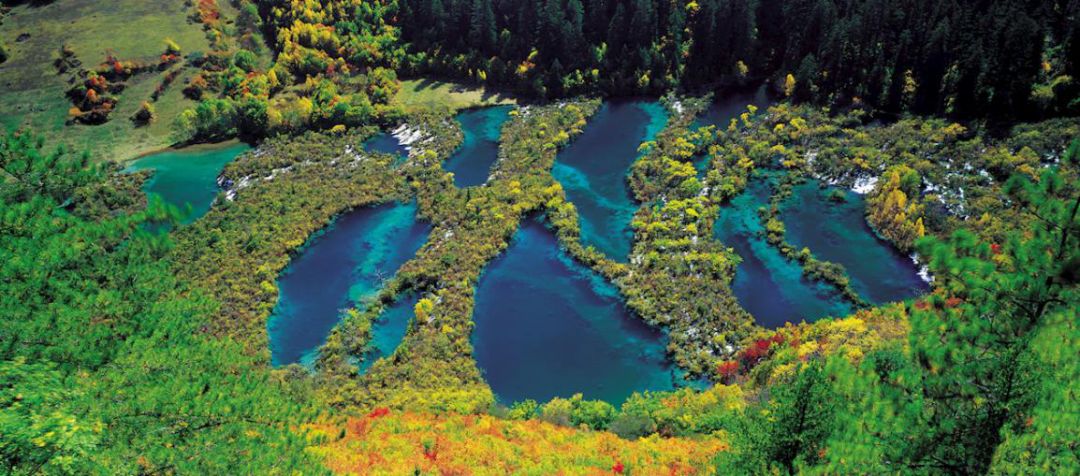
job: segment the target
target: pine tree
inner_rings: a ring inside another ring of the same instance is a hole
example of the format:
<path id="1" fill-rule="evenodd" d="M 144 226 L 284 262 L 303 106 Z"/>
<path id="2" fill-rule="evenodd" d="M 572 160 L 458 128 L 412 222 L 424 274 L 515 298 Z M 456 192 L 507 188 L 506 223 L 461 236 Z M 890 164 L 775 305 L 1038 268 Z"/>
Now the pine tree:
<path id="1" fill-rule="evenodd" d="M 752 407 L 745 418 L 733 422 L 732 437 L 732 451 L 718 455 L 718 474 L 771 474 L 781 471 L 785 474 L 795 474 L 798 467 L 815 463 L 821 457 L 821 450 L 826 439 L 833 432 L 836 402 L 832 394 L 828 376 L 820 362 L 812 362 L 797 369 L 792 381 L 775 384 L 768 393 L 768 402 L 760 407 Z"/>
<path id="2" fill-rule="evenodd" d="M 929 257 L 937 292 L 911 305 L 909 354 L 889 359 L 894 365 L 874 367 L 872 357 L 861 373 L 837 373 L 850 406 L 828 445 L 826 472 L 893 472 L 902 467 L 918 472 L 942 472 L 956 474 L 985 474 L 997 462 L 1000 471 L 1024 473 L 1048 470 L 1047 463 L 1077 466 L 1077 459 L 1051 442 L 1068 440 L 1068 436 L 1034 435 L 1039 430 L 1077 431 L 1059 423 L 1059 416 L 1047 414 L 1077 400 L 1075 352 L 1067 359 L 1056 349 L 1080 347 L 1075 321 L 1080 298 L 1080 179 L 1048 168 L 1036 184 L 1021 174 L 1009 180 L 1005 191 L 1028 218 L 1026 227 L 1010 232 L 1002 243 L 985 243 L 969 231 L 959 231 L 946 241 L 927 237 L 918 243 L 920 255 Z M 1063 161 L 1075 165 L 1080 142 L 1075 142 Z"/>
<path id="3" fill-rule="evenodd" d="M 495 19 L 490 0 L 473 0 L 472 9 L 470 20 L 469 39 L 472 45 L 482 51 L 488 53 L 492 52 L 495 46 L 496 38 L 496 28 Z"/>

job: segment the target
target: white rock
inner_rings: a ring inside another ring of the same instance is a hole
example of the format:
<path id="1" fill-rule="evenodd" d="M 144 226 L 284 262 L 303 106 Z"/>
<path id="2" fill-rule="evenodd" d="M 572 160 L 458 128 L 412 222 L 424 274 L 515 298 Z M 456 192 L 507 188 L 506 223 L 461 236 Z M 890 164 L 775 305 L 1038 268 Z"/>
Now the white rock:
<path id="1" fill-rule="evenodd" d="M 878 182 L 879 178 L 875 176 L 864 176 L 856 179 L 851 190 L 856 193 L 863 195 L 865 195 L 873 191 Z"/>

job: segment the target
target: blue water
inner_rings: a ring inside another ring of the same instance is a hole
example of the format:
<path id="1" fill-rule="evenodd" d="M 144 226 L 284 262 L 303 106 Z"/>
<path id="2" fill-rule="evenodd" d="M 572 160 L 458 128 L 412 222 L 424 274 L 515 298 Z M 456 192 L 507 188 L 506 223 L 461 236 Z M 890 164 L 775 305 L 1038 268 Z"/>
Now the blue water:
<path id="1" fill-rule="evenodd" d="M 626 179 L 631 165 L 639 155 L 637 149 L 642 142 L 653 140 L 658 132 L 665 127 L 667 120 L 666 110 L 659 103 L 642 101 L 610 101 L 605 103 L 584 128 L 583 133 L 559 154 L 553 169 L 553 175 L 563 186 L 569 199 L 579 212 L 583 245 L 592 245 L 612 259 L 626 261 L 630 253 L 632 242 L 631 220 L 637 207 L 630 193 Z"/>
<path id="2" fill-rule="evenodd" d="M 764 327 L 777 328 L 788 322 L 812 321 L 827 316 L 842 316 L 851 312 L 852 308 L 832 286 L 806 279 L 799 264 L 783 256 L 777 249 L 766 241 L 765 231 L 758 214 L 758 209 L 767 206 L 772 190 L 769 177 L 755 177 L 748 182 L 747 189 L 721 208 L 714 230 L 715 237 L 742 257 L 742 263 L 737 267 L 731 287 L 739 303 Z"/>
<path id="3" fill-rule="evenodd" d="M 834 192 L 841 192 L 847 201 L 839 202 L 828 199 L 829 189 L 821 189 L 819 181 L 811 180 L 794 187 L 792 196 L 785 203 L 781 211 L 781 219 L 786 225 L 788 242 L 799 248 L 806 247 L 818 258 L 843 265 L 850 276 L 853 288 L 861 296 L 875 304 L 903 300 L 928 291 L 928 286 L 918 275 L 918 270 L 910 259 L 879 238 L 865 221 L 865 199 L 860 195 L 847 190 L 830 189 Z"/>
<path id="4" fill-rule="evenodd" d="M 383 153 L 392 155 L 397 157 L 396 163 L 403 162 L 408 156 L 408 149 L 389 133 L 383 132 L 379 132 L 364 142 L 363 147 L 365 151 L 373 153 Z"/>
<path id="5" fill-rule="evenodd" d="M 489 265 L 479 282 L 475 301 L 473 340 L 475 358 L 487 381 L 501 402 L 506 403 L 528 399 L 547 401 L 555 396 L 568 397 L 580 391 L 587 398 L 604 400 L 618 404 L 634 391 L 672 389 L 674 373 L 665 357 L 665 340 L 661 333 L 628 313 L 615 287 L 592 271 L 571 260 L 559 249 L 556 237 L 537 220 L 525 220 L 506 252 Z"/>
<path id="6" fill-rule="evenodd" d="M 144 192 L 160 195 L 165 202 L 176 206 L 184 210 L 191 205 L 182 222 L 189 223 L 204 215 L 209 210 L 219 191 L 216 179 L 226 165 L 241 154 L 252 148 L 246 144 L 239 143 L 221 148 L 199 148 L 187 150 L 171 150 L 150 155 L 133 162 L 124 172 L 132 172 L 150 169 L 155 172 L 143 185 Z"/>
<path id="7" fill-rule="evenodd" d="M 419 295 L 411 294 L 400 298 L 395 302 L 389 305 L 382 311 L 372 327 L 370 340 L 368 344 L 368 350 L 365 354 L 359 369 L 361 373 L 365 372 L 377 359 L 391 356 L 406 334 L 408 326 L 414 315 L 414 308 L 419 299 Z"/>
<path id="8" fill-rule="evenodd" d="M 280 298 L 268 322 L 272 364 L 276 366 L 299 362 L 308 364 L 333 327 L 338 323 L 343 310 L 376 293 L 384 279 L 390 278 L 402 264 L 413 256 L 426 240 L 431 228 L 428 224 L 416 221 L 416 205 L 397 203 L 359 209 L 343 214 L 325 231 L 313 236 L 278 279 Z"/>
<path id="9" fill-rule="evenodd" d="M 512 106 L 497 106 L 468 110 L 455 116 L 462 128 L 464 135 L 462 144 L 444 163 L 444 169 L 454 174 L 455 186 L 463 188 L 482 184 L 487 181 L 492 166 L 497 159 L 501 127 L 509 117 Z"/>
<path id="10" fill-rule="evenodd" d="M 691 130 L 711 125 L 716 126 L 717 130 L 723 131 L 729 127 L 731 120 L 738 119 L 743 112 L 748 112 L 748 105 L 754 105 L 763 111 L 771 104 L 766 89 L 764 85 L 752 93 L 740 93 L 718 96 L 706 111 L 699 115 L 691 125 Z M 711 157 L 706 154 L 701 154 L 694 158 L 694 165 L 700 179 L 704 176 L 707 171 Z"/>

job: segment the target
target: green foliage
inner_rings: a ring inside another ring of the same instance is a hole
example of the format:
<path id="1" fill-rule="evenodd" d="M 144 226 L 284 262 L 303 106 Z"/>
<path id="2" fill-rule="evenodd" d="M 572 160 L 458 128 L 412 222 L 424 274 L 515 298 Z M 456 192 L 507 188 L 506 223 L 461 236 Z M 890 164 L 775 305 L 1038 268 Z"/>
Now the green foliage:
<path id="1" fill-rule="evenodd" d="M 206 140 L 223 139 L 236 135 L 237 131 L 236 126 L 237 110 L 234 102 L 222 99 L 211 98 L 204 100 L 195 108 L 184 111 L 176 120 L 176 138 L 181 141 L 186 140 Z"/>
<path id="2" fill-rule="evenodd" d="M 1075 473 L 1080 470 L 1080 456 L 1077 451 L 1077 445 L 1080 440 L 1080 417 L 1075 409 L 1080 407 L 1080 363 L 1076 358 L 1080 350 L 1080 333 L 1077 328 L 1078 313 L 1073 309 L 1052 314 L 1031 342 L 1031 348 L 1038 366 L 1042 369 L 1043 382 L 1035 388 L 1037 401 L 1021 425 L 1004 429 L 1003 442 L 996 450 L 990 469 L 991 474 Z"/>
<path id="3" fill-rule="evenodd" d="M 1054 169 L 1045 171 L 1037 185 L 1020 176 L 1010 180 L 1006 191 L 1037 221 L 1022 233 L 1012 233 L 1004 244 L 984 244 L 968 232 L 958 231 L 947 244 L 929 240 L 921 245 L 922 254 L 931 257 L 931 266 L 940 274 L 945 295 L 932 298 L 929 308 L 913 314 L 912 349 L 914 357 L 926 371 L 923 384 L 932 414 L 929 423 L 932 431 L 918 437 L 927 444 L 914 454 L 916 461 L 953 468 L 958 460 L 964 470 L 983 472 L 988 468 L 1004 428 L 1019 428 L 1034 402 L 1036 384 L 1046 378 L 1032 354 L 1031 341 L 1049 316 L 1066 309 L 1075 309 L 1078 302 L 1076 267 L 1080 260 L 1080 182 L 1067 183 Z"/>
<path id="4" fill-rule="evenodd" d="M 540 407 L 538 403 L 534 400 L 528 399 L 523 401 L 514 403 L 510 408 L 507 415 L 508 418 L 516 420 L 526 420 L 534 418 L 538 416 Z"/>
<path id="5" fill-rule="evenodd" d="M 103 426 L 97 421 L 82 421 L 70 413 L 70 402 L 73 392 L 66 386 L 62 375 L 50 365 L 28 363 L 23 357 L 12 361 L 0 361 L 0 434 L 5 435 L 0 445 L 0 468 L 7 474 L 35 474 L 39 472 L 54 474 L 75 474 L 89 470 L 87 462 L 99 442 Z"/>
<path id="6" fill-rule="evenodd" d="M 719 454 L 717 461 L 719 474 L 766 474 L 781 471 L 785 474 L 795 474 L 797 466 L 812 465 L 821 458 L 825 440 L 833 432 L 836 401 L 832 394 L 827 373 L 820 363 L 812 363 L 798 371 L 792 381 L 779 384 L 771 388 L 767 403 L 747 409 L 748 415 L 743 420 L 736 420 L 731 431 L 733 451 Z"/>
<path id="7" fill-rule="evenodd" d="M 40 152 L 39 142 L 26 135 L 11 135 L 0 141 L 0 166 L 9 178 L 0 185 L 0 247 L 4 264 L 0 271 L 0 309 L 7 318 L 0 322 L 0 430 L 5 436 L 0 446 L 4 469 L 15 474 L 133 472 L 223 473 L 242 466 L 256 472 L 285 471 L 316 471 L 311 460 L 300 450 L 306 443 L 295 427 L 312 414 L 298 409 L 265 368 L 235 343 L 205 334 L 205 318 L 214 314 L 217 305 L 174 277 L 168 254 L 172 247 L 169 236 L 146 231 L 147 220 L 174 220 L 179 214 L 153 199 L 148 211 L 128 212 L 130 201 L 112 199 L 113 193 L 142 193 L 132 186 L 111 190 L 101 167 L 87 167 L 85 156 Z M 273 446 L 285 453 L 258 451 Z M 81 204 L 86 200 L 102 200 L 97 204 Z"/>
<path id="8" fill-rule="evenodd" d="M 233 65 L 246 72 L 252 72 L 256 70 L 258 58 L 254 53 L 248 50 L 241 49 L 234 54 L 232 60 Z"/>
<path id="9" fill-rule="evenodd" d="M 589 400 L 584 400 L 582 394 L 577 394 L 568 399 L 556 398 L 540 407 L 539 414 L 541 419 L 548 422 L 565 426 L 578 426 L 598 430 L 604 430 L 608 428 L 617 413 L 615 407 L 605 401 Z"/>
<path id="10" fill-rule="evenodd" d="M 1047 430 L 1046 410 L 1066 404 L 1072 383 L 1057 378 L 1075 373 L 1075 360 L 1064 360 L 1048 348 L 1075 346 L 1076 331 L 1070 320 L 1080 302 L 1075 269 L 1080 257 L 1080 182 L 1076 181 L 1071 152 L 1064 162 L 1067 170 L 1046 169 L 1037 183 L 1019 175 L 1009 181 L 1006 190 L 1024 220 L 999 243 L 988 243 L 962 229 L 947 240 L 928 238 L 919 242 L 920 253 L 929 257 L 938 285 L 933 295 L 912 305 L 910 352 L 903 361 L 894 353 L 874 356 L 857 375 L 850 370 L 841 373 L 841 392 L 849 403 L 850 417 L 829 442 L 827 471 L 840 472 L 854 468 L 880 468 L 880 461 L 895 461 L 912 470 L 971 473 L 1038 471 L 1052 462 L 1075 465 L 1075 459 L 1051 448 L 1056 438 Z"/>
<path id="11" fill-rule="evenodd" d="M 833 0 L 787 0 L 778 2 L 703 0 L 681 3 L 647 0 L 626 2 L 574 1 L 562 3 L 400 0 L 401 41 L 411 46 L 403 64 L 412 72 L 429 72 L 510 87 L 525 94 L 550 97 L 600 92 L 619 95 L 649 93 L 660 94 L 680 86 L 735 88 L 766 79 L 792 99 L 886 110 L 969 116 L 1017 117 L 1077 110 L 1069 101 L 1076 93 L 1077 66 L 1063 50 L 1076 35 L 1067 7 L 1052 9 L 998 0 L 974 9 L 954 7 L 935 9 L 895 1 L 846 3 Z"/>

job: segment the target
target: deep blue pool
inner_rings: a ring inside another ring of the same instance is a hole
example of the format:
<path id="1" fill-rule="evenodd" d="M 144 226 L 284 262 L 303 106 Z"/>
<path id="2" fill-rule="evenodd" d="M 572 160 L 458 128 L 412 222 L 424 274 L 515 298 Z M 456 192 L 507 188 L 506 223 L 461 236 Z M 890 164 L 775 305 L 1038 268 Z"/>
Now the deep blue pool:
<path id="1" fill-rule="evenodd" d="M 627 311 L 616 288 L 589 269 L 573 261 L 561 251 L 554 235 L 537 220 L 525 220 L 506 252 L 489 265 L 480 280 L 476 295 L 473 338 L 476 360 L 497 397 L 503 404 L 531 398 L 542 402 L 556 396 L 568 397 L 580 391 L 587 398 L 620 403 L 634 391 L 672 389 L 677 375 L 665 357 L 665 339 L 661 332 L 645 324 Z"/>

